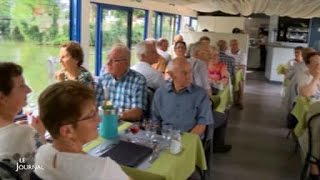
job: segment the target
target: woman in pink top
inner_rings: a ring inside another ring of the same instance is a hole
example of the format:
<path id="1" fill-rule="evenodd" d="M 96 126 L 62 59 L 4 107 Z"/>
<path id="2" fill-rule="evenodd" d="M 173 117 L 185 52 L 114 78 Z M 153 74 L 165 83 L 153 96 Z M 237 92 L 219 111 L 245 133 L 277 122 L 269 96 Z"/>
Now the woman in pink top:
<path id="1" fill-rule="evenodd" d="M 219 53 L 213 46 L 211 56 L 208 62 L 208 75 L 209 79 L 212 89 L 213 92 L 217 92 L 218 90 L 222 90 L 228 83 L 229 79 L 229 75 L 227 70 L 227 66 L 219 60 Z M 212 93 L 215 94 L 217 93 Z"/>

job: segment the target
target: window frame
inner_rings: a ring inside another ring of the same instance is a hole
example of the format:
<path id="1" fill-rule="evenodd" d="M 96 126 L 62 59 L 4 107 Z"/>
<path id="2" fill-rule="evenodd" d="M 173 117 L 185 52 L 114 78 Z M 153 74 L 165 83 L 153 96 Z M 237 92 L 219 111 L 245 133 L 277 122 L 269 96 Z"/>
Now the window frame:
<path id="1" fill-rule="evenodd" d="M 74 0 L 70 0 L 70 9 L 69 14 L 70 12 L 69 30 L 69 37 L 70 41 L 76 41 L 79 43 L 81 43 L 81 17 L 82 5 L 82 1 Z"/>
<path id="2" fill-rule="evenodd" d="M 163 21 L 163 17 L 165 16 L 174 18 L 175 22 L 175 34 L 179 34 L 180 33 L 181 23 L 181 15 L 176 14 L 172 14 L 163 12 L 155 11 L 155 21 L 154 34 L 154 38 L 157 39 L 161 37 L 162 37 Z M 158 23 L 158 17 L 159 19 L 159 26 Z"/>
<path id="3" fill-rule="evenodd" d="M 124 11 L 128 13 L 127 23 L 128 27 L 127 34 L 127 45 L 130 50 L 132 46 L 132 22 L 133 12 L 135 9 L 137 10 L 141 10 L 145 11 L 145 15 L 144 20 L 145 20 L 144 25 L 144 31 L 143 38 L 146 39 L 147 37 L 148 32 L 147 32 L 149 25 L 148 21 L 149 15 L 149 10 L 138 8 L 135 8 L 122 6 L 92 2 L 94 4 L 96 4 L 96 23 L 95 36 L 96 39 L 95 44 L 95 75 L 99 77 L 102 66 L 102 30 L 103 14 L 103 10 L 115 10 Z"/>

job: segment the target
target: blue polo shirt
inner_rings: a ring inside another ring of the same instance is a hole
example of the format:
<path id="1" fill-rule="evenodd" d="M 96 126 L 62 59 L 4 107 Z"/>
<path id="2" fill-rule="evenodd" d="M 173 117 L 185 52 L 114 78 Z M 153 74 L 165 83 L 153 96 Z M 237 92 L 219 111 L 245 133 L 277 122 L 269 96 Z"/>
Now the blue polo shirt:
<path id="1" fill-rule="evenodd" d="M 185 89 L 179 92 L 175 92 L 173 88 L 172 82 L 167 82 L 164 86 L 160 87 L 155 93 L 153 100 L 152 107 L 152 119 L 161 122 L 163 126 L 165 124 L 169 124 L 173 126 L 173 127 L 182 131 L 190 131 L 194 126 L 199 124 L 206 125 L 213 124 L 213 119 L 211 107 L 211 103 L 208 96 L 206 91 L 202 88 L 198 86 L 192 84 Z"/>

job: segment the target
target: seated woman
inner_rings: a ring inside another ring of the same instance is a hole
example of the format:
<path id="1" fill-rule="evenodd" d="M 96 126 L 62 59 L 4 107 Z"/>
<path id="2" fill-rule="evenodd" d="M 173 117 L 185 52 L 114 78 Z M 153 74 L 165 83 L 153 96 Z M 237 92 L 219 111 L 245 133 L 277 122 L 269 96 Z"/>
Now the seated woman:
<path id="1" fill-rule="evenodd" d="M 304 72 L 296 75 L 298 84 L 299 92 L 299 94 L 305 97 L 310 98 L 311 102 L 320 101 L 320 52 L 312 52 L 307 55 L 307 56 L 305 60 L 305 63 L 308 68 L 309 69 Z M 310 179 L 315 179 L 319 180 L 320 178 L 320 171 L 317 166 L 316 164 L 311 164 L 310 167 Z"/>
<path id="2" fill-rule="evenodd" d="M 34 165 L 34 156 L 37 148 L 43 143 L 45 130 L 40 120 L 38 119 L 33 119 L 32 124 L 33 128 L 26 125 L 14 124 L 14 118 L 26 104 L 27 96 L 31 91 L 29 87 L 25 83 L 24 79 L 22 75 L 23 71 L 22 67 L 14 63 L 8 62 L 0 62 L 0 133 L 0 164 L 4 163 L 12 165 L 13 171 L 17 171 L 17 166 L 22 158 L 25 160 L 25 165 Z M 26 170 L 18 169 L 17 174 L 23 179 L 28 179 L 31 170 Z M 0 170 L 0 179 L 7 179 L 1 175 L 3 175 L 3 171 Z"/>
<path id="3" fill-rule="evenodd" d="M 208 62 L 208 75 L 209 79 L 212 89 L 212 93 L 215 94 L 216 94 L 225 87 L 226 87 L 229 81 L 229 76 L 228 72 L 227 67 L 225 64 L 220 61 L 219 54 L 218 50 L 213 47 L 212 50 L 211 57 Z"/>
<path id="4" fill-rule="evenodd" d="M 305 61 L 306 64 L 308 68 L 306 71 L 297 75 L 297 80 L 298 84 L 299 94 L 303 96 L 311 99 L 311 101 L 319 101 L 320 99 L 320 52 L 311 52 L 313 53 L 309 53 Z"/>
<path id="5" fill-rule="evenodd" d="M 78 81 L 92 88 L 94 87 L 94 80 L 90 72 L 82 66 L 83 60 L 83 52 L 81 46 L 76 42 L 71 42 L 73 41 L 65 43 L 61 46 L 60 51 L 60 62 L 63 68 L 63 69 L 56 72 L 55 74 L 55 78 L 59 81 L 65 81 L 69 80 Z"/>
<path id="6" fill-rule="evenodd" d="M 175 43 L 174 47 L 174 51 L 177 57 L 182 57 L 186 58 L 186 54 L 187 50 L 186 43 L 183 41 L 179 41 Z"/>
<path id="7" fill-rule="evenodd" d="M 174 50 L 176 57 L 175 59 L 180 60 L 186 60 L 186 54 L 187 50 L 186 43 L 183 41 L 179 41 L 174 44 Z M 171 66 L 172 62 L 173 61 L 169 61 L 165 74 L 165 78 L 166 80 L 170 80 L 171 78 L 169 74 L 168 73 L 168 67 Z"/>
<path id="8" fill-rule="evenodd" d="M 51 135 L 53 139 L 53 143 L 44 145 L 40 147 L 36 155 L 35 164 L 44 168 L 35 170 L 36 175 L 42 179 L 68 179 L 72 180 L 81 179 L 85 180 L 89 179 L 102 180 L 108 179 L 112 180 L 117 179 L 128 179 L 127 175 L 123 172 L 119 165 L 109 158 L 94 157 L 87 155 L 82 149 L 83 145 L 97 138 L 98 136 L 97 127 L 100 121 L 95 100 L 95 94 L 93 90 L 82 84 L 72 81 L 67 81 L 54 84 L 45 89 L 41 94 L 39 98 L 39 106 L 40 118 Z"/>

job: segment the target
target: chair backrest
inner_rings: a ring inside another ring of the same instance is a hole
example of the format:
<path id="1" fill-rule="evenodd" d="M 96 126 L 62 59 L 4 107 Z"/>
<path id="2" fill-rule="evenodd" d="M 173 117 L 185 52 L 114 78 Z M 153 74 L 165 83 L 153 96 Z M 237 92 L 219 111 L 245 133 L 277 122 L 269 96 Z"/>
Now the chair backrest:
<path id="1" fill-rule="evenodd" d="M 309 111 L 307 115 L 307 119 L 308 135 L 308 154 L 309 152 L 311 156 L 319 161 L 320 157 L 320 102 L 316 102 L 312 104 L 311 103 Z"/>
<path id="2" fill-rule="evenodd" d="M 5 159 L 0 161 L 0 180 L 3 179 L 11 179 L 22 180 L 22 178 L 21 178 L 19 173 L 15 171 L 15 165 L 10 162 L 10 160 Z"/>
<path id="3" fill-rule="evenodd" d="M 296 78 L 293 78 L 290 82 L 286 90 L 285 95 L 285 99 L 286 109 L 289 113 L 292 110 L 293 104 L 294 103 L 296 98 L 298 95 L 298 86 Z"/>
<path id="4" fill-rule="evenodd" d="M 212 140 L 213 139 L 213 135 L 214 129 L 213 124 L 209 124 L 211 125 L 206 125 L 206 129 L 204 133 L 204 135 L 202 141 L 203 143 L 207 143 L 207 142 Z"/>
<path id="5" fill-rule="evenodd" d="M 30 176 L 30 180 L 42 180 L 34 171 L 32 172 L 31 172 Z"/>
<path id="6" fill-rule="evenodd" d="M 150 87 L 148 87 L 147 90 L 147 105 L 146 109 L 144 113 L 144 117 L 147 118 L 151 118 L 151 109 L 153 97 L 154 97 L 155 89 L 154 89 Z"/>

